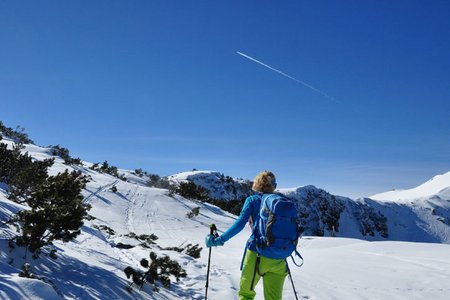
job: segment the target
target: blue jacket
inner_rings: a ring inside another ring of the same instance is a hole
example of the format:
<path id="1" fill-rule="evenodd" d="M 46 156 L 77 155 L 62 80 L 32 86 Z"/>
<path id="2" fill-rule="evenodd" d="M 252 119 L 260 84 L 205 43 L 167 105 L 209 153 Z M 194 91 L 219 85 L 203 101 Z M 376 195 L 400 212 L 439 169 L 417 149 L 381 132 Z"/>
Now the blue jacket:
<path id="1" fill-rule="evenodd" d="M 261 194 L 256 194 L 246 198 L 244 205 L 238 218 L 232 226 L 221 235 L 221 239 L 225 242 L 232 238 L 242 230 L 245 226 L 250 219 L 252 223 L 252 229 L 254 224 L 255 224 L 259 217 L 260 208 L 261 204 Z M 254 240 L 253 231 L 247 243 L 247 247 L 252 251 L 256 251 L 256 247 L 252 241 Z"/>

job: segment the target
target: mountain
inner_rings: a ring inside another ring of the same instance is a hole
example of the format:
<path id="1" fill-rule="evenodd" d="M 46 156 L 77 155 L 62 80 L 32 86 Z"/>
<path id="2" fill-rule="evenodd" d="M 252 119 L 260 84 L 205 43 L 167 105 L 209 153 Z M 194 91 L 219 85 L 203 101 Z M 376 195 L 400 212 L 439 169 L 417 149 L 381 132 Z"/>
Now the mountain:
<path id="1" fill-rule="evenodd" d="M 355 199 L 333 195 L 324 190 L 311 185 L 289 189 L 281 189 L 277 191 L 297 201 L 300 214 L 299 218 L 305 235 L 343 237 L 370 240 L 393 240 L 400 241 L 450 243 L 450 173 L 438 176 L 413 190 L 397 192 L 396 196 L 391 192 L 380 194 L 371 198 Z M 172 182 L 177 183 L 189 181 L 208 190 L 214 199 L 230 200 L 236 197 L 236 192 L 230 193 L 229 190 L 240 191 L 239 196 L 249 194 L 250 181 L 235 180 L 229 177 L 225 181 L 223 175 L 217 172 L 207 171 L 192 171 L 178 174 L 169 177 Z"/>
<path id="2" fill-rule="evenodd" d="M 373 199 L 382 201 L 409 202 L 417 200 L 438 199 L 450 199 L 450 172 L 436 176 L 431 179 L 423 184 L 411 189 L 405 190 L 394 190 L 383 193 L 377 194 L 369 197 Z"/>
<path id="3" fill-rule="evenodd" d="M 84 201 L 92 206 L 89 219 L 82 226 L 80 235 L 73 241 L 66 243 L 58 241 L 44 251 L 37 260 L 25 255 L 25 248 L 9 243 L 9 239 L 18 234 L 16 226 L 7 222 L 11 215 L 29 207 L 7 200 L 8 186 L 0 183 L 0 299 L 204 299 L 208 250 L 203 248 L 198 259 L 190 255 L 190 250 L 196 247 L 204 247 L 204 237 L 209 231 L 209 224 L 215 223 L 221 233 L 234 223 L 236 216 L 206 202 L 187 199 L 167 189 L 148 187 L 146 175 L 139 177 L 132 171 L 118 169 L 115 176 L 94 168 L 92 163 L 82 162 L 78 165 L 67 165 L 64 159 L 53 156 L 53 149 L 25 143 L 25 149 L 36 161 L 55 157 L 55 162 L 49 171 L 52 176 L 67 169 L 80 171 L 91 178 L 83 192 Z M 352 199 L 333 195 L 313 185 L 279 191 L 298 201 L 304 234 L 298 245 L 306 264 L 301 268 L 291 267 L 293 280 L 302 299 L 422 299 L 448 299 L 450 295 L 446 279 L 450 277 L 450 255 L 448 215 L 448 198 L 439 191 L 428 196 L 401 202 L 370 199 Z M 251 230 L 246 228 L 223 247 L 212 249 L 209 299 L 236 299 L 240 273 L 239 267 L 245 242 Z M 167 256 L 178 263 L 188 275 L 178 281 L 172 276 L 170 289 L 157 282 L 158 292 L 154 291 L 155 285 L 145 284 L 143 290 L 133 287 L 131 293 L 125 289 L 131 282 L 122 271 L 127 267 L 143 270 L 140 264 L 142 258 L 149 259 L 151 251 L 159 257 Z M 246 194 L 250 181 L 231 178 L 214 171 L 191 171 L 169 176 L 168 180 L 175 184 L 190 181 L 208 190 L 211 198 L 229 201 Z M 34 279 L 18 276 L 25 262 L 30 264 Z M 291 284 L 287 280 L 283 291 L 286 299 L 295 299 Z M 6 143 L 10 149 L 15 141 L 6 137 L 1 143 Z M 262 299 L 262 284 L 257 286 L 258 299 Z M 189 215 L 195 208 L 199 213 L 195 216 Z M 439 243 L 413 243 L 412 241 L 435 242 Z M 57 250 L 55 257 L 50 250 Z"/>

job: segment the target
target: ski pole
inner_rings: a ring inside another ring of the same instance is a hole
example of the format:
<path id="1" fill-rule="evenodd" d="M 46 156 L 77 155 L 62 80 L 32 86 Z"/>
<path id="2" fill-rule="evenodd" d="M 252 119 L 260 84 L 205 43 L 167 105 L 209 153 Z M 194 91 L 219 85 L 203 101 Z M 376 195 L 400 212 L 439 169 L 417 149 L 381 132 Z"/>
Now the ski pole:
<path id="1" fill-rule="evenodd" d="M 210 265 L 212 248 L 211 246 L 209 249 L 208 263 L 207 270 L 207 276 L 205 288 L 206 288 L 205 293 L 205 300 L 207 300 L 209 281 Z M 218 236 L 217 231 L 215 224 L 211 224 L 210 227 L 210 234 L 216 237 Z"/>
<path id="2" fill-rule="evenodd" d="M 290 269 L 288 265 L 287 260 L 286 261 L 286 265 L 289 277 L 294 291 L 295 299 L 298 300 L 297 292 L 295 288 L 295 287 L 291 273 Z"/>

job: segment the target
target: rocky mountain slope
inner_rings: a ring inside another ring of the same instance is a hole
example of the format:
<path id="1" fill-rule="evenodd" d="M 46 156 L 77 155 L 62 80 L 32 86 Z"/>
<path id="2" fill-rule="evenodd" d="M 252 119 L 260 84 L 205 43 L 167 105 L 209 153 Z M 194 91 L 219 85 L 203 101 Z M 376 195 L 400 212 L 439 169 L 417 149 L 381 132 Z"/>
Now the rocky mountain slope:
<path id="1" fill-rule="evenodd" d="M 349 237 L 370 240 L 390 240 L 420 242 L 427 242 L 450 243 L 450 172 L 437 176 L 426 183 L 414 189 L 387 193 L 376 195 L 372 198 L 356 199 L 333 195 L 324 190 L 311 185 L 289 189 L 282 189 L 278 191 L 297 201 L 300 213 L 299 218 L 305 235 Z M 239 199 L 251 193 L 249 181 L 236 180 L 230 177 L 225 180 L 223 175 L 217 172 L 205 171 L 192 171 L 178 174 L 169 177 L 171 181 L 176 183 L 189 181 L 208 190 L 212 198 L 225 200 Z"/>

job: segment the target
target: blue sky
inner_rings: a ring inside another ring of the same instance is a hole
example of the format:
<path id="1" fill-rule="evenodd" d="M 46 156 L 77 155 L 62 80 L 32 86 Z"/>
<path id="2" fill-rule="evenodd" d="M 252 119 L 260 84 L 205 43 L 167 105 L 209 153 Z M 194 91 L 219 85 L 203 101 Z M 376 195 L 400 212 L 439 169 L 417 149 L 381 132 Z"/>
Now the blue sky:
<path id="1" fill-rule="evenodd" d="M 141 168 L 151 173 L 167 175 L 195 168 L 219 171 L 231 176 L 252 179 L 260 170 L 269 169 L 277 173 L 280 188 L 312 184 L 336 194 L 354 197 L 367 196 L 394 188 L 411 188 L 436 175 L 450 170 L 450 1 L 92 1 L 1 1 L 0 6 L 0 120 L 10 127 L 22 126 L 39 145 L 60 145 L 70 149 L 72 156 L 93 162 L 107 160 L 118 167 L 132 169 Z M 310 85 L 331 97 L 322 94 L 236 53 L 243 53 Z"/>

